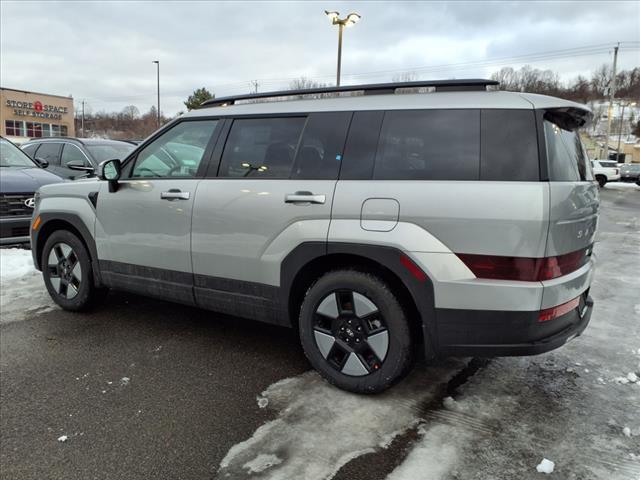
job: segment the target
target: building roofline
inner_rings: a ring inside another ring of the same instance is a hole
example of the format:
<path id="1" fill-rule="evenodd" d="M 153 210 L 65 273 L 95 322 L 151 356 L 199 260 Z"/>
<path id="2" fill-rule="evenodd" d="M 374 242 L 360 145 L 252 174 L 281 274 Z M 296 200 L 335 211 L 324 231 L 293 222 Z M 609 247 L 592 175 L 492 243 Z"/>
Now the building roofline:
<path id="1" fill-rule="evenodd" d="M 4 91 L 5 90 L 23 93 L 33 94 L 46 96 L 60 98 L 69 100 L 69 99 L 73 100 L 73 96 L 65 96 L 41 92 L 37 92 L 26 90 L 15 89 L 6 87 L 1 87 L 0 85 L 0 91 Z"/>

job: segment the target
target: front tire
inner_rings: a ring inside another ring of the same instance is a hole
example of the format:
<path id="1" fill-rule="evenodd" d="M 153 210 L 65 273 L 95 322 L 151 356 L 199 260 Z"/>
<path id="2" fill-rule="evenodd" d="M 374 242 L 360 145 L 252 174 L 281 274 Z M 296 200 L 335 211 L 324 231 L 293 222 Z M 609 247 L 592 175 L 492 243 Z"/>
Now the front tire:
<path id="1" fill-rule="evenodd" d="M 326 380 L 342 389 L 357 393 L 376 393 L 385 390 L 403 378 L 413 364 L 413 352 L 409 325 L 405 314 L 397 298 L 385 282 L 372 274 L 351 270 L 337 270 L 325 274 L 309 289 L 302 304 L 299 321 L 300 338 L 305 353 L 311 364 Z"/>
<path id="2" fill-rule="evenodd" d="M 41 264 L 45 285 L 53 301 L 64 309 L 71 311 L 78 311 L 85 310 L 93 306 L 104 297 L 106 290 L 97 288 L 94 282 L 91 259 L 85 246 L 77 236 L 67 230 L 60 230 L 53 233 L 47 240 L 43 249 Z"/>

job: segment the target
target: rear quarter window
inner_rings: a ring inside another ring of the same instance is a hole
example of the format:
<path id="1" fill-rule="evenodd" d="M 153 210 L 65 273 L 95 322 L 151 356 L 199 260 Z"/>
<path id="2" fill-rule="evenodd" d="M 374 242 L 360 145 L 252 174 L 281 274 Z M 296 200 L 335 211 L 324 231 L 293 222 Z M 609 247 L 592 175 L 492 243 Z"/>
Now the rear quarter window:
<path id="1" fill-rule="evenodd" d="M 492 181 L 539 181 L 539 159 L 534 110 L 517 110 L 497 109 L 495 110 L 483 110 L 481 115 L 481 168 L 480 179 Z"/>
<path id="2" fill-rule="evenodd" d="M 390 111 L 385 113 L 374 170 L 374 179 L 405 180 L 477 180 L 479 175 L 480 149 L 480 110 L 442 110 Z"/>

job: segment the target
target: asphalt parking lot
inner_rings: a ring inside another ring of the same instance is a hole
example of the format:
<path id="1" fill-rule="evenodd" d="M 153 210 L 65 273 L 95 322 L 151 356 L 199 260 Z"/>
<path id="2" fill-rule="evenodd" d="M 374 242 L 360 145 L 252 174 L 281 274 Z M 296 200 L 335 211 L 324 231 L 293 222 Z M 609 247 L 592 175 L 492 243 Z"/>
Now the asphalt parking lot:
<path id="1" fill-rule="evenodd" d="M 614 186 L 603 188 L 599 242 L 595 250 L 599 258 L 597 279 L 591 291 L 597 306 L 586 334 L 556 352 L 529 358 L 448 361 L 416 372 L 393 392 L 376 397 L 359 397 L 336 391 L 311 373 L 293 331 L 123 293 L 111 292 L 105 305 L 90 314 L 73 314 L 57 309 L 32 314 L 18 321 L 5 321 L 0 327 L 0 474 L 5 479 L 88 479 L 329 478 L 382 479 L 411 478 L 411 465 L 420 465 L 421 458 L 435 456 L 441 470 L 421 478 L 539 478 L 535 467 L 542 457 L 555 459 L 557 479 L 640 479 L 640 384 L 620 380 L 640 368 L 640 187 L 618 188 Z M 309 421 L 318 411 L 327 415 L 314 423 Z M 439 437 L 453 443 L 444 451 Z M 345 428 L 349 433 L 336 434 L 336 428 Z"/>

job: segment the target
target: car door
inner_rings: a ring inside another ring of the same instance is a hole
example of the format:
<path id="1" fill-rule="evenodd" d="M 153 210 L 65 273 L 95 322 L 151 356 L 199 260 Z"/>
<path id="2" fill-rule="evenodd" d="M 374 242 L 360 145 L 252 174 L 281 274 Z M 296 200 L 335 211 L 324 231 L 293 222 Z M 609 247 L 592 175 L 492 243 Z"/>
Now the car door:
<path id="1" fill-rule="evenodd" d="M 62 150 L 60 164 L 60 171 L 63 172 L 64 177 L 74 179 L 87 177 L 87 173 L 69 168 L 69 164 L 73 164 L 81 166 L 94 168 L 93 166 L 88 158 L 80 148 L 74 144 L 65 142 Z"/>
<path id="2" fill-rule="evenodd" d="M 193 304 L 191 250 L 191 218 L 194 196 L 212 150 L 218 121 L 209 119 L 185 119 L 170 127 L 141 149 L 125 166 L 117 191 L 111 192 L 106 183 L 101 184 L 96 209 L 96 242 L 102 275 L 108 285 Z"/>
<path id="3" fill-rule="evenodd" d="M 204 179 L 198 187 L 193 213 L 192 254 L 194 269 L 196 299 L 199 305 L 230 313 L 280 323 L 275 298 L 280 281 L 280 262 L 301 242 L 326 242 L 335 187 L 351 113 L 346 112 L 309 114 L 308 115 L 235 119 L 222 135 L 214 158 L 221 158 L 218 177 Z"/>

